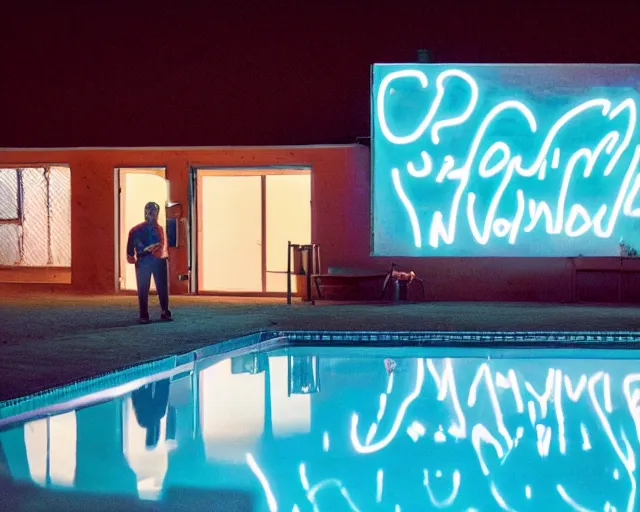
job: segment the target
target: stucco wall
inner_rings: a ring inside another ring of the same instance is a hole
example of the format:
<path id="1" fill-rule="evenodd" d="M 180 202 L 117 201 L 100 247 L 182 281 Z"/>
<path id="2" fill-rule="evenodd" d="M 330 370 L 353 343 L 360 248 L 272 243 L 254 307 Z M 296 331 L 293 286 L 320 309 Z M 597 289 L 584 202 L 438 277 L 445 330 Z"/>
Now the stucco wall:
<path id="1" fill-rule="evenodd" d="M 191 167 L 206 166 L 227 167 L 297 165 L 312 167 L 312 242 L 320 244 L 323 270 L 333 267 L 386 271 L 393 261 L 406 270 L 413 270 L 425 280 L 427 300 L 465 300 L 565 302 L 578 298 L 600 301 L 617 301 L 619 293 L 628 300 L 639 300 L 640 278 L 638 261 L 625 260 L 623 278 L 612 272 L 575 273 L 576 269 L 618 270 L 622 264 L 620 258 L 380 258 L 370 256 L 370 150 L 363 146 L 307 146 L 266 148 L 26 150 L 0 152 L 0 165 L 17 165 L 63 163 L 70 165 L 72 194 L 72 285 L 2 285 L 3 290 L 49 290 L 88 293 L 112 293 L 116 290 L 117 266 L 115 255 L 115 168 L 163 166 L 170 182 L 171 200 L 187 205 L 189 197 L 189 172 Z M 170 248 L 171 291 L 175 294 L 188 292 L 188 282 L 178 280 L 178 275 L 187 272 L 188 260 L 186 234 L 182 229 L 179 248 Z M 577 286 L 578 296 L 573 296 Z"/>
<path id="2" fill-rule="evenodd" d="M 369 151 L 352 151 L 348 164 L 348 175 L 342 183 L 349 192 L 349 197 L 343 197 L 342 208 L 346 214 L 345 229 L 348 233 L 349 244 L 340 247 L 335 244 L 325 259 L 330 264 L 375 270 L 387 270 L 393 261 L 405 270 L 412 270 L 425 281 L 426 300 L 539 301 L 561 302 L 572 300 L 573 274 L 573 261 L 564 258 L 387 258 L 370 256 L 370 180 Z M 332 235 L 319 232 L 319 239 L 330 240 Z"/>
<path id="3" fill-rule="evenodd" d="M 328 176 L 323 186 L 336 191 L 330 195 L 321 190 L 321 211 L 334 212 L 335 217 L 342 216 L 340 223 L 318 218 L 316 241 L 322 244 L 323 265 L 386 271 L 394 261 L 404 270 L 412 270 L 425 281 L 426 300 L 439 301 L 503 301 L 568 302 L 579 300 L 602 302 L 615 302 L 619 300 L 634 302 L 640 301 L 640 261 L 635 259 L 605 258 L 393 258 L 371 257 L 370 252 L 370 154 L 367 148 L 360 147 L 348 153 L 347 167 L 344 175 Z M 418 288 L 412 298 L 421 298 Z M 333 200 L 333 210 L 327 203 Z"/>
<path id="4" fill-rule="evenodd" d="M 205 149 L 120 149 L 21 150 L 0 152 L 0 165 L 22 165 L 45 163 L 66 163 L 71 167 L 72 229 L 72 278 L 71 291 L 87 293 L 112 293 L 116 289 L 117 267 L 115 255 L 116 234 L 115 169 L 119 167 L 166 167 L 166 175 L 170 183 L 171 200 L 185 205 L 184 214 L 188 214 L 190 168 L 201 166 L 227 167 L 291 165 L 310 166 L 312 170 L 312 235 L 323 247 L 323 254 L 330 264 L 341 264 L 341 256 L 352 242 L 351 234 L 359 231 L 358 220 L 349 213 L 352 206 L 348 184 L 362 175 L 353 171 L 353 165 L 368 165 L 365 160 L 356 161 L 355 155 L 369 152 L 366 148 L 355 146 L 309 146 L 305 147 Z M 181 230 L 180 248 L 170 248 L 171 293 L 184 293 L 188 291 L 188 282 L 178 280 L 178 275 L 188 271 L 188 256 L 186 242 L 186 232 Z"/>

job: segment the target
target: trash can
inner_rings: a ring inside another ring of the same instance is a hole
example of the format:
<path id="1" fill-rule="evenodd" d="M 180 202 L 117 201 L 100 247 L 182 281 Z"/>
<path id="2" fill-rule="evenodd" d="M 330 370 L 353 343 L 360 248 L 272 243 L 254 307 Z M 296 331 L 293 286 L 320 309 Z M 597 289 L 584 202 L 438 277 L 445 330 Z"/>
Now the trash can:
<path id="1" fill-rule="evenodd" d="M 394 280 L 394 302 L 403 302 L 408 301 L 408 297 L 409 281 L 407 280 Z"/>

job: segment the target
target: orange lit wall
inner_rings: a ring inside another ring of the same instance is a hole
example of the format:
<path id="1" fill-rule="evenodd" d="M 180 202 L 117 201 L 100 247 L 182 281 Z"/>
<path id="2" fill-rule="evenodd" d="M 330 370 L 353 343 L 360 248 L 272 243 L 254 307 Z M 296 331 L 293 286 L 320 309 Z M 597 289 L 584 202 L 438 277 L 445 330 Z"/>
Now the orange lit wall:
<path id="1" fill-rule="evenodd" d="M 189 169 L 197 166 L 228 167 L 294 165 L 312 167 L 312 242 L 320 244 L 323 272 L 330 266 L 346 267 L 385 272 L 393 260 L 405 269 L 412 269 L 425 280 L 427 300 L 465 300 L 567 302 L 576 299 L 574 292 L 578 286 L 582 299 L 615 302 L 620 293 L 628 300 L 636 300 L 640 284 L 640 272 L 627 272 L 622 283 L 617 274 L 609 272 L 575 274 L 578 267 L 615 268 L 621 261 L 617 258 L 568 259 L 564 258 L 375 258 L 370 256 L 370 188 L 369 149 L 363 146 L 310 146 L 261 148 L 159 149 L 16 150 L 0 151 L 0 165 L 19 165 L 45 163 L 66 163 L 71 167 L 72 209 L 72 284 L 0 284 L 0 290 L 52 290 L 79 293 L 115 293 L 117 266 L 115 255 L 115 198 L 114 167 L 166 167 L 166 176 L 170 182 L 171 200 L 188 205 Z M 171 293 L 176 294 L 188 293 L 188 283 L 177 279 L 179 274 L 187 273 L 188 258 L 185 231 L 181 230 L 180 248 L 170 248 Z M 638 262 L 630 261 L 625 264 L 638 266 Z"/>
<path id="2" fill-rule="evenodd" d="M 340 264 L 340 259 L 331 255 L 335 249 L 341 255 L 349 243 L 358 243 L 367 252 L 363 244 L 368 244 L 368 228 L 357 221 L 358 213 L 352 207 L 350 187 L 356 176 L 368 178 L 368 149 L 360 146 L 305 146 L 299 147 L 199 149 L 102 149 L 8 150 L 0 152 L 0 165 L 21 165 L 58 162 L 67 164 L 71 167 L 72 229 L 72 285 L 52 284 L 1 284 L 0 289 L 9 289 L 69 291 L 76 293 L 115 293 L 118 270 L 115 255 L 116 233 L 115 167 L 166 167 L 166 176 L 170 183 L 170 200 L 184 204 L 185 216 L 188 212 L 190 168 L 199 166 L 222 167 L 272 166 L 287 165 L 308 166 L 312 168 L 312 232 L 314 239 L 323 245 L 323 256 L 329 265 Z M 170 248 L 171 293 L 188 293 L 188 282 L 178 280 L 178 275 L 187 273 L 188 257 L 185 230 L 180 230 L 179 248 Z M 360 185 L 361 193 L 368 194 L 368 182 Z M 354 174 L 354 167 L 363 166 L 360 173 Z M 343 222 L 344 218 L 350 218 L 355 215 L 353 221 Z M 366 219 L 368 214 L 363 211 L 360 216 Z"/>

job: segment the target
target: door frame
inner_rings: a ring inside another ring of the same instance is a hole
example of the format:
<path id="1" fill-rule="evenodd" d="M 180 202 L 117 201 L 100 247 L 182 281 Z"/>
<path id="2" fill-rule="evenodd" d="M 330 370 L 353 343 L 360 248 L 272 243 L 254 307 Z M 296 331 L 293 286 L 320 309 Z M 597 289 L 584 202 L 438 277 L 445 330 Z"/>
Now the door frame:
<path id="1" fill-rule="evenodd" d="M 190 230 L 190 259 L 192 271 L 191 288 L 195 293 L 204 295 L 248 297 L 258 296 L 265 297 L 284 297 L 287 292 L 266 292 L 266 253 L 267 249 L 266 238 L 266 177 L 272 175 L 310 175 L 310 204 L 311 222 L 310 231 L 312 235 L 313 217 L 313 188 L 312 167 L 308 165 L 289 166 L 285 165 L 249 166 L 234 167 L 230 166 L 217 166 L 193 165 L 190 170 L 192 194 L 190 198 L 190 206 L 192 225 L 196 228 Z M 202 238 L 202 205 L 200 200 L 201 184 L 202 178 L 208 176 L 225 176 L 229 177 L 256 176 L 261 176 L 262 242 L 262 292 L 242 292 L 202 291 L 200 265 L 204 261 L 201 242 Z"/>
<path id="2" fill-rule="evenodd" d="M 125 231 L 125 227 L 123 221 L 123 201 L 126 196 L 126 180 L 122 179 L 123 173 L 140 174 L 148 174 L 160 176 L 164 179 L 168 186 L 166 175 L 167 170 L 166 166 L 130 166 L 122 165 L 114 168 L 115 198 L 115 237 L 116 241 L 115 246 L 115 258 L 117 271 L 115 274 L 115 288 L 116 292 L 126 294 L 135 294 L 136 290 L 130 290 L 123 288 L 122 283 L 127 262 L 122 258 L 121 245 L 122 241 L 127 239 L 128 235 Z M 167 187 L 167 201 L 169 191 Z M 160 207 L 166 207 L 166 204 Z"/>

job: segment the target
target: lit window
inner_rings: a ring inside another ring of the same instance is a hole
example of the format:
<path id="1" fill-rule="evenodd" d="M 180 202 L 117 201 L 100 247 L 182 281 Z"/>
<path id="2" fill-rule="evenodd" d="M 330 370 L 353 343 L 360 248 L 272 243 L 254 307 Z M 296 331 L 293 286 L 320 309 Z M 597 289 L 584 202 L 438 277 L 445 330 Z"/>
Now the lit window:
<path id="1" fill-rule="evenodd" d="M 65 166 L 46 166 L 25 168 L 0 168 L 0 266 L 21 266 L 42 267 L 46 266 L 71 267 L 71 223 L 70 168 Z"/>

